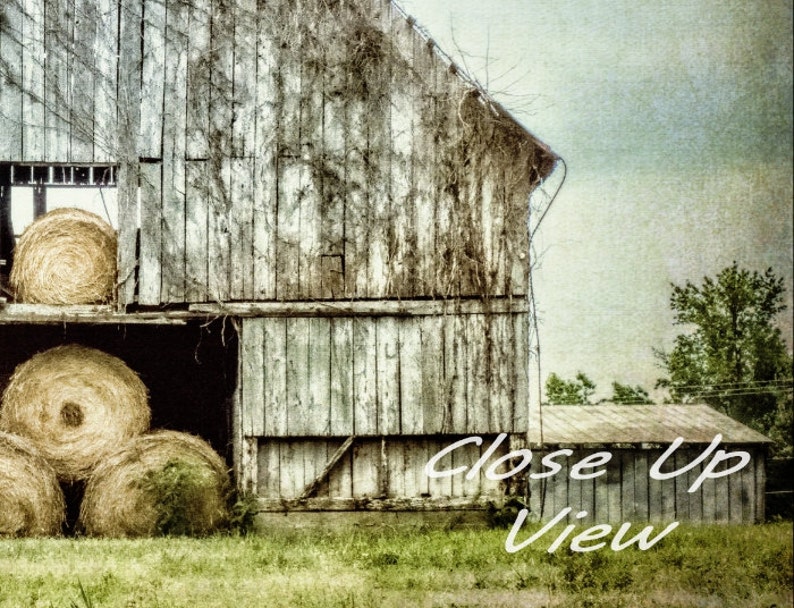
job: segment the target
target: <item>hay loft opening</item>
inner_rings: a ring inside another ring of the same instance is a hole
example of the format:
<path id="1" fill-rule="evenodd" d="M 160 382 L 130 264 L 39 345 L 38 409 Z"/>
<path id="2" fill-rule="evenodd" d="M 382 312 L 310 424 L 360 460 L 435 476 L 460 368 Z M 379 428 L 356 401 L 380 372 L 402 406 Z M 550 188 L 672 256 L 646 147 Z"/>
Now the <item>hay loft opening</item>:
<path id="1" fill-rule="evenodd" d="M 80 324 L 22 324 L 0 325 L 0 379 L 0 391 L 4 391 L 17 366 L 29 360 L 33 355 L 63 344 L 78 344 L 99 350 L 119 358 L 137 374 L 148 389 L 151 412 L 151 429 L 187 432 L 205 439 L 225 462 L 228 469 L 232 467 L 231 432 L 231 401 L 235 390 L 238 350 L 237 334 L 230 324 L 220 320 L 211 322 L 190 322 L 184 325 Z M 68 533 L 74 532 L 84 491 L 84 482 L 61 483 L 66 499 L 66 521 L 64 530 Z M 83 409 L 79 403 L 65 403 L 61 413 L 64 429 L 81 424 Z"/>
<path id="2" fill-rule="evenodd" d="M 6 285 L 13 264 L 15 247 L 24 230 L 36 219 L 54 209 L 75 208 L 94 213 L 109 223 L 114 229 L 118 229 L 117 171 L 114 165 L 75 164 L 0 163 L 0 286 Z"/>

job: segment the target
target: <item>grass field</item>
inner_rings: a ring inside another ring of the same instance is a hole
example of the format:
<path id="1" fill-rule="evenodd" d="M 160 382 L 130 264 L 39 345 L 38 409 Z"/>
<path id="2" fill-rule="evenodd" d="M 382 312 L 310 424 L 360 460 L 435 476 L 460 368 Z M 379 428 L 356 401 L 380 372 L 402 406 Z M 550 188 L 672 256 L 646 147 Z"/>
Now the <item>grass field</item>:
<path id="1" fill-rule="evenodd" d="M 546 552 L 546 546 L 532 546 L 510 555 L 504 549 L 505 530 L 382 529 L 327 532 L 312 530 L 278 531 L 247 536 L 218 536 L 201 539 L 167 538 L 140 540 L 57 539 L 8 539 L 0 541 L 0 606 L 57 608 L 164 607 L 330 607 L 371 608 L 412 606 L 434 608 L 486 606 L 505 607 L 701 608 L 722 607 L 784 608 L 792 605 L 792 523 L 778 523 L 758 526 L 680 527 L 648 551 L 629 549 L 617 552 L 606 549 L 588 553 Z"/>

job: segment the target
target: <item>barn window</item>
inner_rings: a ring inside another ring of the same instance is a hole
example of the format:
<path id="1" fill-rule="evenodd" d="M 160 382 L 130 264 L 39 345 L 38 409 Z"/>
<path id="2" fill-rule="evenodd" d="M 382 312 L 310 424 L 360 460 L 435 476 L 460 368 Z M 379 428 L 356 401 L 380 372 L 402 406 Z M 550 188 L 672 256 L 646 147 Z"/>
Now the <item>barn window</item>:
<path id="1" fill-rule="evenodd" d="M 0 280 L 5 286 L 13 261 L 13 253 L 16 242 L 27 226 L 38 217 L 51 210 L 64 207 L 75 207 L 97 214 L 117 229 L 116 167 L 111 165 L 42 164 L 21 163 L 0 163 Z"/>

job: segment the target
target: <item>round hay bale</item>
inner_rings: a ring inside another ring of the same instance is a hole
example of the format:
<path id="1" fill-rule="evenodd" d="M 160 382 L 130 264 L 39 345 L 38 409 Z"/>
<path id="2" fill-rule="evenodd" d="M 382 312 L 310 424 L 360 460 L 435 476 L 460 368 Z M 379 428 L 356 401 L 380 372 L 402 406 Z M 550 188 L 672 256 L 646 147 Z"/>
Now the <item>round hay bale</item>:
<path id="1" fill-rule="evenodd" d="M 193 435 L 175 431 L 161 430 L 132 439 L 117 453 L 112 455 L 98 467 L 87 481 L 77 528 L 92 536 L 129 537 L 165 535 L 205 535 L 225 524 L 228 518 L 227 499 L 230 489 L 230 482 L 226 464 L 208 443 Z"/>
<path id="2" fill-rule="evenodd" d="M 0 429 L 27 437 L 53 467 L 61 481 L 73 481 L 85 478 L 101 460 L 114 451 L 125 441 L 148 430 L 151 416 L 147 389 L 136 373 L 118 358 L 96 349 L 74 344 L 56 347 L 37 354 L 17 367 L 4 392 L 0 406 Z"/>
<path id="3" fill-rule="evenodd" d="M 27 442 L 22 438 L 12 434 L 0 432 L 0 537 L 39 536 L 48 536 L 59 535 L 65 518 L 65 503 L 64 496 L 54 471 L 40 454 Z"/>
<path id="4" fill-rule="evenodd" d="M 112 301 L 114 297 L 116 274 L 117 237 L 113 228 L 98 215 L 75 208 L 64 208 L 50 211 L 30 224 L 21 236 L 15 249 L 13 264 L 9 280 L 18 302 L 59 305 L 76 304 L 98 304 Z"/>

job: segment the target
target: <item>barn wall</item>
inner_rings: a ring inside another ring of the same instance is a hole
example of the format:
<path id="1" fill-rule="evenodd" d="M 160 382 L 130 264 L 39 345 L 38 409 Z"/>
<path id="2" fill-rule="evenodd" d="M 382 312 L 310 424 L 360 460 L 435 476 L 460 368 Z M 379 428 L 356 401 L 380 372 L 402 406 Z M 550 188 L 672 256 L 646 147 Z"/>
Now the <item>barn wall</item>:
<path id="1" fill-rule="evenodd" d="M 394 317 L 285 317 L 241 319 L 241 363 L 239 389 L 242 435 L 248 437 L 327 437 L 526 432 L 528 396 L 526 350 L 527 315 L 523 313 L 477 314 Z"/>
<path id="2" fill-rule="evenodd" d="M 3 4 L 0 32 L 0 69 L 5 80 L 0 95 L 0 161 L 115 162 L 119 163 L 121 305 L 194 302 L 374 298 L 524 294 L 527 287 L 526 198 L 540 176 L 549 171 L 554 159 L 500 110 L 463 82 L 436 52 L 386 0 L 133 0 L 10 0 Z M 136 209 L 139 186 L 142 206 L 140 244 L 136 250 Z"/>
<path id="3" fill-rule="evenodd" d="M 524 436 L 515 434 L 498 447 L 473 479 L 467 480 L 464 473 L 431 480 L 423 469 L 433 455 L 466 435 L 381 437 L 355 438 L 346 448 L 344 439 L 294 438 L 248 438 L 248 465 L 243 476 L 244 488 L 257 493 L 265 510 L 326 510 L 395 509 L 418 510 L 456 508 L 485 508 L 489 502 L 497 506 L 512 495 L 526 502 L 531 518 L 548 521 L 568 506 L 573 508 L 567 523 L 580 524 L 638 522 L 669 522 L 754 524 L 764 520 L 765 458 L 763 448 L 742 446 L 752 454 L 751 463 L 739 472 L 722 478 L 708 480 L 693 494 L 687 491 L 702 470 L 702 465 L 670 480 L 653 480 L 647 475 L 652 464 L 663 453 L 663 449 L 615 449 L 605 475 L 589 480 L 573 480 L 569 477 L 570 465 L 599 449 L 578 449 L 567 459 L 557 459 L 564 467 L 558 474 L 544 480 L 532 480 L 523 472 L 502 480 L 489 480 L 483 471 L 508 452 L 523 446 Z M 439 471 L 473 466 L 497 438 L 494 434 L 480 434 L 483 444 L 461 446 L 436 464 Z M 675 469 L 683 467 L 702 453 L 702 448 L 680 449 L 675 458 Z M 547 452 L 533 450 L 533 463 L 538 463 Z M 503 471 L 519 463 L 515 461 L 496 470 Z M 587 511 L 585 518 L 575 518 L 579 511 Z M 532 472 L 541 469 L 533 464 Z"/>
<path id="4" fill-rule="evenodd" d="M 347 509 L 372 508 L 369 500 L 406 501 L 393 508 L 425 509 L 459 499 L 459 506 L 469 507 L 504 495 L 504 485 L 479 476 L 474 480 L 428 480 L 423 470 L 428 459 L 443 447 L 463 436 L 491 436 L 507 431 L 523 437 L 527 427 L 526 313 L 478 312 L 403 316 L 346 316 L 256 317 L 239 319 L 240 359 L 236 424 L 238 474 L 241 486 L 260 495 L 265 509 L 282 509 L 284 501 L 295 501 L 331 462 L 327 478 L 309 495 L 314 509 Z M 452 456 L 462 463 L 480 454 L 482 449 L 470 446 Z M 305 508 L 305 504 L 290 504 L 289 508 Z"/>
<path id="5" fill-rule="evenodd" d="M 553 477 L 546 480 L 529 480 L 530 510 L 537 518 L 550 519 L 569 505 L 573 510 L 568 518 L 568 522 L 619 523 L 626 521 L 685 521 L 699 523 L 758 523 L 764 520 L 765 453 L 763 448 L 756 446 L 742 446 L 735 448 L 748 451 L 751 455 L 751 462 L 741 471 L 722 478 L 706 480 L 700 488 L 691 494 L 687 491 L 703 470 L 703 463 L 677 477 L 666 480 L 654 480 L 649 477 L 649 469 L 663 453 L 665 449 L 612 449 L 608 446 L 600 449 L 576 449 L 571 457 L 554 459 L 562 465 L 562 470 Z M 605 466 L 606 474 L 591 480 L 574 480 L 569 477 L 570 467 L 584 457 L 598 451 L 610 451 L 614 457 Z M 662 471 L 681 469 L 701 455 L 706 446 L 677 449 L 674 460 L 665 464 Z M 540 463 L 543 456 L 553 450 L 533 452 L 533 463 Z M 580 520 L 574 518 L 579 510 L 588 511 L 588 516 Z M 534 471 L 543 470 L 538 464 Z"/>
<path id="6" fill-rule="evenodd" d="M 483 508 L 489 501 L 497 505 L 511 489 L 508 482 L 488 480 L 482 472 L 469 481 L 464 475 L 433 479 L 427 478 L 423 467 L 433 455 L 461 436 L 439 437 L 404 437 L 358 438 L 323 476 L 324 470 L 343 440 L 295 439 L 259 439 L 256 443 L 256 461 L 252 464 L 255 472 L 248 480 L 248 489 L 257 492 L 264 510 L 394 510 L 419 510 L 455 508 Z M 486 435 L 483 446 L 468 445 L 454 452 L 439 463 L 439 469 L 470 466 L 479 459 L 495 437 Z M 493 454 L 495 459 L 507 452 L 506 442 Z"/>
<path id="7" fill-rule="evenodd" d="M 4 135 L 0 143 L 0 161 L 43 161 L 85 163 L 111 161 L 117 158 L 117 129 L 116 114 L 119 29 L 119 4 L 112 0 L 10 0 L 3 3 L 0 15 L 0 68 L 4 83 L 0 90 L 0 126 Z"/>

